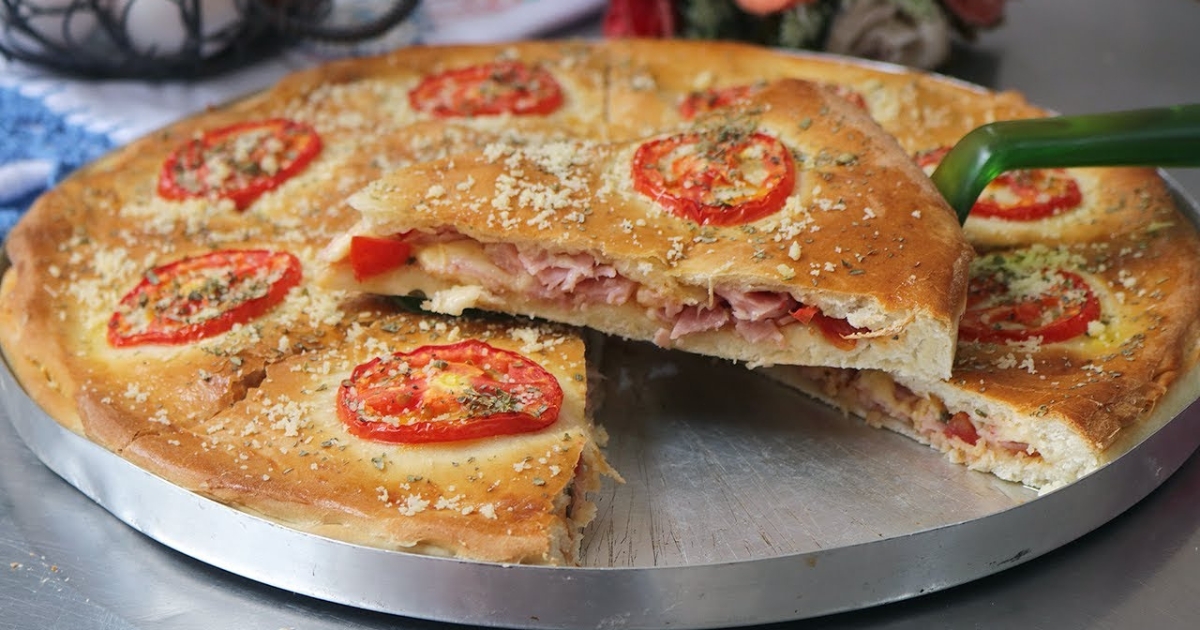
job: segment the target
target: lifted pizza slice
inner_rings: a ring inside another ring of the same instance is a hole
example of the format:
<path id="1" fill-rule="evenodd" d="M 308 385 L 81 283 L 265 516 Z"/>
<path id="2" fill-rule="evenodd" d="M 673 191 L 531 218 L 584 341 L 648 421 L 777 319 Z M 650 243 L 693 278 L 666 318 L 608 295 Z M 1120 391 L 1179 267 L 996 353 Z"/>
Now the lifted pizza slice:
<path id="1" fill-rule="evenodd" d="M 546 318 L 689 351 L 758 364 L 799 364 L 880 369 L 930 379 L 948 377 L 971 253 L 949 208 L 911 159 L 859 108 L 817 84 L 785 80 L 765 88 L 742 104 L 712 112 L 685 129 L 624 143 L 567 142 L 538 145 L 493 144 L 485 150 L 393 172 L 352 197 L 349 203 L 363 215 L 360 222 L 326 249 L 327 283 L 337 288 L 386 294 L 424 294 L 427 309 L 454 314 L 473 307 Z"/>

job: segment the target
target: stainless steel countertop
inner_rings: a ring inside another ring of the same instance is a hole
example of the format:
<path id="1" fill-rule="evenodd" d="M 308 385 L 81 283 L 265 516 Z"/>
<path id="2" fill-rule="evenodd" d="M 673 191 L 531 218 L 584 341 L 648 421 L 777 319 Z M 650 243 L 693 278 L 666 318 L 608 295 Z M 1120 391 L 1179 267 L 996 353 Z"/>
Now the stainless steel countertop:
<path id="1" fill-rule="evenodd" d="M 355 628 L 448 628 L 452 626 L 354 610 L 266 587 L 194 561 L 148 539 L 113 518 L 44 467 L 20 443 L 6 421 L 0 423 L 0 560 L 0 613 L 0 628 L 43 629 L 205 629 L 210 628 L 328 630 Z M 989 578 L 905 602 L 773 627 L 839 629 L 868 628 L 908 629 L 1009 627 L 1070 629 L 1193 628 L 1200 626 L 1200 455 L 1194 455 L 1174 476 L 1126 513 L 1066 547 Z M 947 73 L 995 88 L 1021 90 L 1034 102 L 1071 115 L 1200 101 L 1200 2 L 1189 0 L 1057 0 L 1010 2 L 1007 25 L 960 49 Z M 1169 173 L 1192 197 L 1200 196 L 1200 170 L 1179 170 Z M 84 560 L 87 549 L 102 549 L 111 562 L 103 571 Z M 186 575 L 187 590 L 165 589 L 157 574 Z M 58 528 L 68 518 L 74 521 L 71 532 L 88 531 L 88 540 L 66 539 Z"/>

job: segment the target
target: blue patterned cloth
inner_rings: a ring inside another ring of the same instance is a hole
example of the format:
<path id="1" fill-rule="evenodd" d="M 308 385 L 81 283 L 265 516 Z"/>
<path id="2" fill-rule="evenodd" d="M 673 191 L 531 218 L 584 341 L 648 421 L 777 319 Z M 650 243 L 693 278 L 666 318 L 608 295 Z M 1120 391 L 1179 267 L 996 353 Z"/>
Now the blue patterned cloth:
<path id="1" fill-rule="evenodd" d="M 19 217 L 39 194 L 77 168 L 110 150 L 115 145 L 108 136 L 94 133 L 70 123 L 65 115 L 52 111 L 40 100 L 24 96 L 15 88 L 0 86 L 0 166 L 0 236 L 6 235 Z"/>

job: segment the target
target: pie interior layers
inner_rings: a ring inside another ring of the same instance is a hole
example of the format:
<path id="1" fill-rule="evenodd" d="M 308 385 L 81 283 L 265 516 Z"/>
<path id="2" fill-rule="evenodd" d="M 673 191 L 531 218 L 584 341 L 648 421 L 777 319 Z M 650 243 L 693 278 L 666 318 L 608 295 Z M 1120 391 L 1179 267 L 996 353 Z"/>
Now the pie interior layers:
<path id="1" fill-rule="evenodd" d="M 482 150 L 393 171 L 349 199 L 363 219 L 324 252 L 331 265 L 328 281 L 333 288 L 389 294 L 424 294 L 426 308 L 453 314 L 474 307 L 545 318 L 694 352 L 759 364 L 797 364 L 878 369 L 931 380 L 949 376 L 957 319 L 963 307 L 967 266 L 972 254 L 950 209 L 908 155 L 858 107 L 820 85 L 795 79 L 767 84 L 743 102 L 729 104 L 668 133 L 626 142 L 564 142 L 536 145 L 495 142 Z M 709 181 L 733 180 L 725 197 L 698 210 L 661 201 Z M 366 248 L 395 250 L 390 268 L 361 264 Z M 658 183 L 646 172 L 688 171 Z"/>

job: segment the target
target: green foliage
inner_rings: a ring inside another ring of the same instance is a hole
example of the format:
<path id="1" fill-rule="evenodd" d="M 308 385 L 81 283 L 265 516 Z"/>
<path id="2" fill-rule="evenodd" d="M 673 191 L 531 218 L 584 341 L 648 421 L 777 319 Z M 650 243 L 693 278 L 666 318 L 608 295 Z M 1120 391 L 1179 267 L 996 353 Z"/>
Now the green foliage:
<path id="1" fill-rule="evenodd" d="M 766 45 L 793 48 L 820 49 L 825 39 L 830 22 L 841 0 L 822 0 L 809 4 L 800 5 L 769 16 L 758 16 L 743 11 L 731 0 L 681 0 L 679 4 L 681 23 L 679 33 L 682 37 L 697 39 L 720 39 L 746 41 Z"/>

